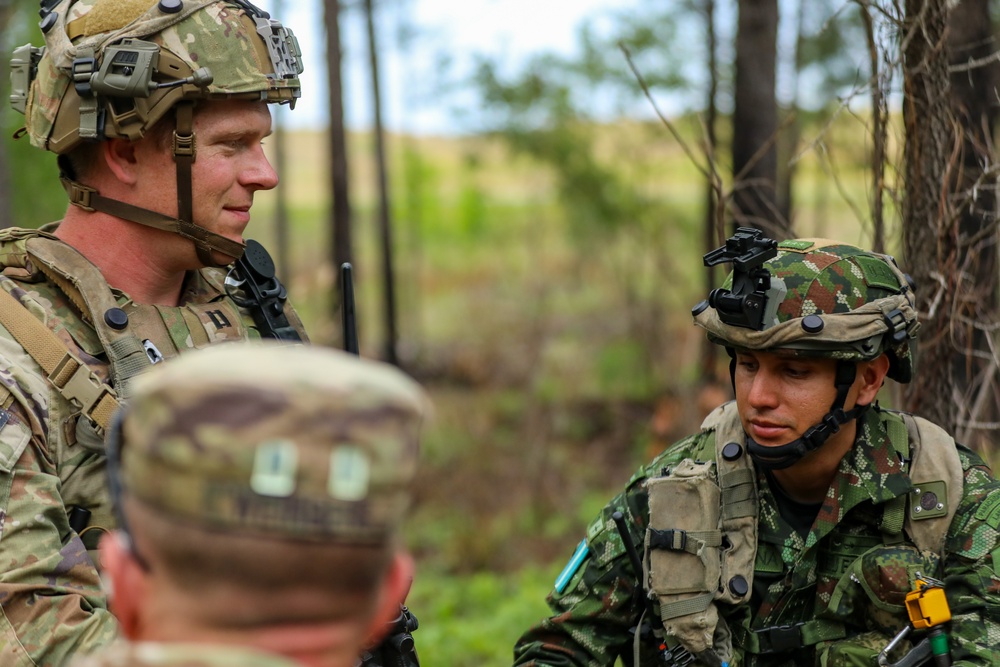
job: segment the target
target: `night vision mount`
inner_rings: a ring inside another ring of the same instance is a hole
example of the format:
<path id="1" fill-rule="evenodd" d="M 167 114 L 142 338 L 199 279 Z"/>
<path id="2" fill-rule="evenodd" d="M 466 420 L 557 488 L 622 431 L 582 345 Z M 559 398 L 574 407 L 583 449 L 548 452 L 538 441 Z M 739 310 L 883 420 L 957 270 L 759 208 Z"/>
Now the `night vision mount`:
<path id="1" fill-rule="evenodd" d="M 771 285 L 771 274 L 761 265 L 777 255 L 778 242 L 764 236 L 761 230 L 748 227 L 739 227 L 734 235 L 727 239 L 725 245 L 704 255 L 704 266 L 709 267 L 732 261 L 734 268 L 731 289 L 718 288 L 710 291 L 708 305 L 715 308 L 723 323 L 759 331 L 764 328 L 764 318 L 767 302 L 767 293 Z"/>

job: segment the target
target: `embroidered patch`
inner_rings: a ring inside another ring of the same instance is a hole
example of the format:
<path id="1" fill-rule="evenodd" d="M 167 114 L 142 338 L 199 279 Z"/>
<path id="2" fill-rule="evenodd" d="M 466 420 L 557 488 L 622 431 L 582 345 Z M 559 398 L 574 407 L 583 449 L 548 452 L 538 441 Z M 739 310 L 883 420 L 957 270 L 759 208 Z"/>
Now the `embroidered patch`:
<path id="1" fill-rule="evenodd" d="M 273 497 L 289 497 L 295 490 L 298 458 L 297 446 L 292 442 L 285 440 L 272 440 L 263 442 L 257 445 L 250 485 L 254 492 L 261 495 Z"/>
<path id="2" fill-rule="evenodd" d="M 892 292 L 898 292 L 900 288 L 899 280 L 888 265 L 887 263 L 878 258 L 859 255 L 853 258 L 853 259 L 862 270 L 866 284 L 871 287 L 882 288 Z"/>
<path id="3" fill-rule="evenodd" d="M 330 463 L 328 493 L 334 499 L 344 501 L 356 501 L 364 499 L 368 493 L 371 475 L 371 468 L 369 460 L 363 449 L 354 445 L 344 444 L 335 448 L 330 455 Z"/>
<path id="4" fill-rule="evenodd" d="M 975 514 L 976 518 L 985 522 L 993 528 L 996 529 L 1000 528 L 1000 494 L 994 494 L 989 495 L 980 505 Z"/>

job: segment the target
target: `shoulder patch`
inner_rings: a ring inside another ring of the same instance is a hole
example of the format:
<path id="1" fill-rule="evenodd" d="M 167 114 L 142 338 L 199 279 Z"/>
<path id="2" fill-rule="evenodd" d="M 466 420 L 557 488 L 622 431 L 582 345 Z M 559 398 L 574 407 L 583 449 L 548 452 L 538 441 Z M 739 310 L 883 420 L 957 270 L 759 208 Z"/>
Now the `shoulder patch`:
<path id="1" fill-rule="evenodd" d="M 975 517 L 980 520 L 983 521 L 995 529 L 1000 529 L 1000 493 L 991 493 L 980 505 L 976 512 Z"/>
<path id="2" fill-rule="evenodd" d="M 606 525 L 602 514 L 589 524 L 587 530 L 587 535 L 586 540 L 593 541 L 596 537 L 602 533 L 606 526 Z"/>

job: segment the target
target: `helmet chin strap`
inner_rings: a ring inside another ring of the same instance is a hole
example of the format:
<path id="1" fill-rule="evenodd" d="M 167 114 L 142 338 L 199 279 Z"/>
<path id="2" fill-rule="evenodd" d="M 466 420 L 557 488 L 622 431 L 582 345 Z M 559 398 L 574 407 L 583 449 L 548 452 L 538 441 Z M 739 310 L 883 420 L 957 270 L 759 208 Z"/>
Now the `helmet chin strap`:
<path id="1" fill-rule="evenodd" d="M 790 467 L 812 452 L 821 447 L 831 436 L 839 431 L 841 426 L 857 419 L 869 408 L 871 404 L 857 405 L 847 411 L 843 409 L 850 389 L 856 379 L 857 369 L 856 362 L 838 360 L 836 366 L 835 385 L 837 392 L 831 408 L 818 424 L 811 427 L 799 438 L 789 443 L 778 446 L 765 446 L 756 442 L 747 434 L 747 451 L 756 465 L 764 470 L 780 470 Z M 731 352 L 730 373 L 735 392 L 735 355 Z"/>
<path id="2" fill-rule="evenodd" d="M 193 102 L 182 102 L 176 106 L 176 128 L 174 133 L 173 152 L 176 168 L 178 216 L 174 218 L 154 211 L 104 197 L 97 190 L 74 181 L 64 173 L 60 180 L 70 199 L 70 203 L 90 211 L 96 210 L 126 220 L 176 234 L 189 239 L 194 243 L 199 260 L 206 266 L 226 266 L 242 256 L 246 245 L 193 224 L 192 165 L 195 159 L 195 136 L 193 130 Z M 218 252 L 231 258 L 221 263 L 214 259 L 213 252 Z"/>

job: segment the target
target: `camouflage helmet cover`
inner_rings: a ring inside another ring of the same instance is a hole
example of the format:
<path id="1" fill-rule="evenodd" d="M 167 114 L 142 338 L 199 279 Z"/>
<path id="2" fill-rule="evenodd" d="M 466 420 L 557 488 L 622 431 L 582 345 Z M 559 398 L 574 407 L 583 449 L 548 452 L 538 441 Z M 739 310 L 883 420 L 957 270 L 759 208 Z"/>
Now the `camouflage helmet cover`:
<path id="1" fill-rule="evenodd" d="M 84 140 L 117 137 L 138 139 L 181 99 L 241 98 L 292 103 L 300 94 L 301 53 L 293 33 L 243 1 L 190 0 L 158 3 L 154 0 L 62 0 L 51 9 L 45 34 L 46 48 L 36 54 L 35 73 L 25 92 L 26 128 L 33 145 L 61 154 L 70 151 Z M 98 86 L 101 82 L 113 80 L 126 88 L 119 91 L 112 85 Z M 115 54 L 121 56 L 120 62 L 113 62 Z"/>
<path id="2" fill-rule="evenodd" d="M 776 256 L 763 264 L 770 276 L 762 330 L 724 323 L 716 310 L 704 302 L 695 308 L 695 324 L 707 330 L 709 339 L 727 347 L 751 350 L 782 350 L 801 355 L 858 361 L 872 359 L 885 351 L 890 359 L 889 376 L 904 383 L 910 380 L 914 363 L 916 335 L 919 325 L 910 282 L 890 257 L 827 239 L 798 239 L 780 242 Z M 723 287 L 732 286 L 732 272 Z"/>

